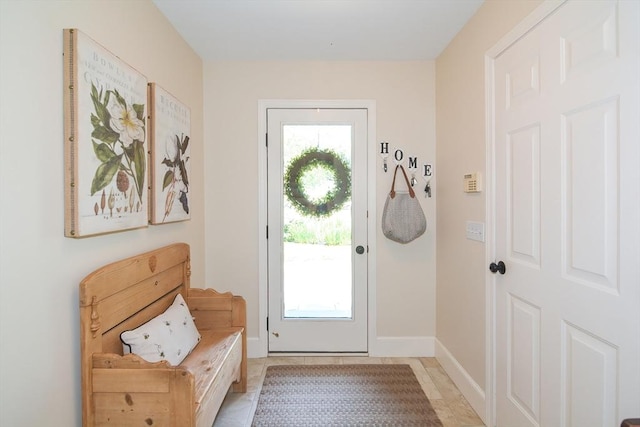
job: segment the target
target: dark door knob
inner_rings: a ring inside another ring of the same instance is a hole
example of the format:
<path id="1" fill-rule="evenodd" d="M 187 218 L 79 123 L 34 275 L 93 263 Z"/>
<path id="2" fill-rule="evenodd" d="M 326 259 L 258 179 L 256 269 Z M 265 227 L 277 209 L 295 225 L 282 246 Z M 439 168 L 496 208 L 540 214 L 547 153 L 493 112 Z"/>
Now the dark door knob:
<path id="1" fill-rule="evenodd" d="M 490 271 L 495 274 L 497 271 L 501 274 L 505 274 L 506 270 L 506 266 L 503 261 L 499 261 L 496 265 L 496 263 L 491 263 L 489 267 Z"/>
<path id="2" fill-rule="evenodd" d="M 363 246 L 359 245 L 356 248 L 356 253 L 361 254 L 365 253 L 363 252 L 365 251 Z"/>

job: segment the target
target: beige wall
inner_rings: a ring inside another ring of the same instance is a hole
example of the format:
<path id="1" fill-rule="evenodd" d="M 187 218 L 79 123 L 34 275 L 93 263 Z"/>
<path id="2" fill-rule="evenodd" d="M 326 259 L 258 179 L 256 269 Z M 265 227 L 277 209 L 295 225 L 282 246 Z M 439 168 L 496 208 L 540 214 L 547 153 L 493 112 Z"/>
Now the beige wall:
<path id="1" fill-rule="evenodd" d="M 263 99 L 371 99 L 377 102 L 377 140 L 387 140 L 423 161 L 435 159 L 434 62 L 213 62 L 205 64 L 205 131 L 209 144 L 206 149 L 206 207 L 207 277 L 213 286 L 242 294 L 248 301 L 249 338 L 258 337 L 258 240 L 264 233 L 258 231 L 258 100 Z M 371 224 L 377 232 L 377 259 L 372 260 L 377 267 L 377 337 L 410 337 L 407 342 L 419 337 L 433 337 L 435 332 L 435 251 L 435 198 L 427 200 L 418 192 L 430 226 L 426 235 L 407 245 L 400 245 L 383 237 L 380 230 L 381 210 L 390 186 L 391 174 L 382 172 L 382 160 L 376 155 L 376 181 L 377 217 Z"/>
<path id="2" fill-rule="evenodd" d="M 437 338 L 482 389 L 485 385 L 485 278 L 487 267 L 485 260 L 485 244 L 465 239 L 465 225 L 468 220 L 485 222 L 486 191 L 478 194 L 466 194 L 462 192 L 462 180 L 465 173 L 479 171 L 485 177 L 485 111 L 484 54 L 503 36 L 540 4 L 541 0 L 487 0 L 436 61 L 438 198 L 437 211 L 438 222 L 437 227 Z"/>
<path id="3" fill-rule="evenodd" d="M 192 283 L 198 286 L 204 279 L 204 209 L 203 188 L 202 61 L 186 44 L 150 1 L 111 0 L 107 1 L 10 1 L 0 0 L 0 207 L 0 425 L 9 427 L 54 426 L 81 426 L 80 392 L 78 284 L 83 277 L 102 264 L 176 241 L 188 242 L 192 249 Z M 62 28 L 77 27 L 191 107 L 192 131 L 192 221 L 76 240 L 63 237 L 64 223 L 63 184 L 64 180 L 62 88 Z"/>
<path id="4" fill-rule="evenodd" d="M 377 106 L 377 140 L 387 140 L 423 161 L 434 162 L 437 184 L 433 199 L 420 199 L 430 225 L 426 235 L 408 245 L 399 245 L 382 237 L 379 219 L 391 176 L 382 172 L 380 157 L 376 157 L 377 218 L 372 223 L 377 232 L 376 285 L 377 337 L 431 337 L 436 335 L 436 278 L 437 282 L 437 337 L 478 384 L 484 386 L 484 288 L 485 262 L 484 245 L 464 238 L 465 220 L 485 221 L 485 193 L 471 197 L 460 192 L 463 173 L 484 170 L 484 52 L 541 1 L 487 1 L 436 62 L 229 62 L 204 64 L 148 0 L 0 1 L 0 232 L 0 425 L 19 426 L 48 425 L 80 426 L 80 395 L 77 292 L 79 280 L 104 263 L 179 240 L 192 244 L 192 284 L 237 292 L 248 299 L 249 337 L 258 337 L 258 245 L 257 105 L 259 99 L 374 99 Z M 63 238 L 62 51 L 62 27 L 79 28 L 191 107 L 192 131 L 192 221 L 77 240 Z M 438 272 L 436 277 L 436 199 L 438 203 Z"/>

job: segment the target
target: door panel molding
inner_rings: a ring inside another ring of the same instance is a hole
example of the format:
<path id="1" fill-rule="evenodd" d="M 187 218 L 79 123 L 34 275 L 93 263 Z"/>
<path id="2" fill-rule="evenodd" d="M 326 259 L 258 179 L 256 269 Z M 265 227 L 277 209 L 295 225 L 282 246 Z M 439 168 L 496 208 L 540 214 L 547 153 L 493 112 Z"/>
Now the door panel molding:
<path id="1" fill-rule="evenodd" d="M 563 413 L 563 420 L 567 426 L 589 425 L 595 421 L 600 425 L 608 425 L 610 420 L 615 419 L 617 410 L 617 402 L 616 395 L 618 387 L 618 379 L 621 374 L 618 365 L 618 349 L 606 341 L 577 326 L 565 321 L 562 325 L 562 364 L 563 372 L 561 380 L 561 409 Z M 597 373 L 597 381 L 593 381 L 594 377 L 586 378 L 574 371 L 573 366 L 579 366 Z M 578 402 L 590 402 L 586 405 L 580 406 Z"/>
<path id="2" fill-rule="evenodd" d="M 617 274 L 619 242 L 617 238 L 619 197 L 618 190 L 619 177 L 616 173 L 619 169 L 618 134 L 616 124 L 620 121 L 618 97 L 602 101 L 576 109 L 562 116 L 563 173 L 563 228 L 562 232 L 564 249 L 567 255 L 563 261 L 563 273 L 569 279 L 616 294 L 620 291 Z M 599 254 L 587 254 L 582 250 L 589 241 L 597 241 L 600 250 Z M 583 206 L 589 206 L 592 213 L 588 221 L 580 220 L 577 214 Z M 604 203 L 592 203 L 594 194 L 603 194 Z"/>

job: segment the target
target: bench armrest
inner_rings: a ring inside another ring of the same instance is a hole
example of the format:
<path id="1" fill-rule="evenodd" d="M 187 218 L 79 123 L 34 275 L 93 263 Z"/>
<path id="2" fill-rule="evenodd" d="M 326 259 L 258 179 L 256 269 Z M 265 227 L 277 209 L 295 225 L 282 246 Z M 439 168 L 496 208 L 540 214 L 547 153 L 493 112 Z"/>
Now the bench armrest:
<path id="1" fill-rule="evenodd" d="M 233 385 L 234 392 L 246 392 L 247 386 L 247 350 L 246 327 L 246 304 L 245 299 L 239 296 L 235 296 L 229 292 L 224 293 L 220 293 L 215 290 L 210 288 L 206 289 L 190 288 L 187 299 L 187 304 L 190 310 L 197 328 L 202 331 L 222 328 L 237 327 L 243 328 L 242 335 L 242 349 L 241 380 Z"/>
<path id="2" fill-rule="evenodd" d="M 179 366 L 172 367 L 166 362 L 147 362 L 135 355 L 120 356 L 116 354 L 104 353 L 92 355 L 93 366 L 91 370 L 91 389 L 93 405 L 101 409 L 95 414 L 96 418 L 91 420 L 92 424 L 101 425 L 109 421 L 117 425 L 124 425 L 135 420 L 142 425 L 162 424 L 184 427 L 196 427 L 194 391 L 195 381 L 193 373 Z"/>
<path id="3" fill-rule="evenodd" d="M 92 368 L 117 369 L 169 369 L 173 368 L 167 361 L 149 362 L 135 354 L 130 354 L 122 355 L 111 353 L 94 353 L 92 356 Z"/>
<path id="4" fill-rule="evenodd" d="M 198 329 L 202 330 L 231 327 L 241 327 L 246 328 L 246 302 L 241 296 L 235 296 L 229 292 L 225 293 L 220 293 L 211 288 L 205 289 L 197 289 L 191 288 L 188 293 L 187 304 L 193 316 Z"/>

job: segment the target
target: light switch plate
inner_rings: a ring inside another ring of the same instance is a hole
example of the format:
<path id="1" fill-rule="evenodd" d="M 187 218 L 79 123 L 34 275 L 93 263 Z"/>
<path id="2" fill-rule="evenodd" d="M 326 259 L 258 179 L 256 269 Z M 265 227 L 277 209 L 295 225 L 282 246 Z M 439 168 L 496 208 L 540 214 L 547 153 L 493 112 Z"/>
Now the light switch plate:
<path id="1" fill-rule="evenodd" d="M 466 221 L 466 235 L 467 239 L 483 242 L 485 241 L 484 223 L 470 221 Z"/>

